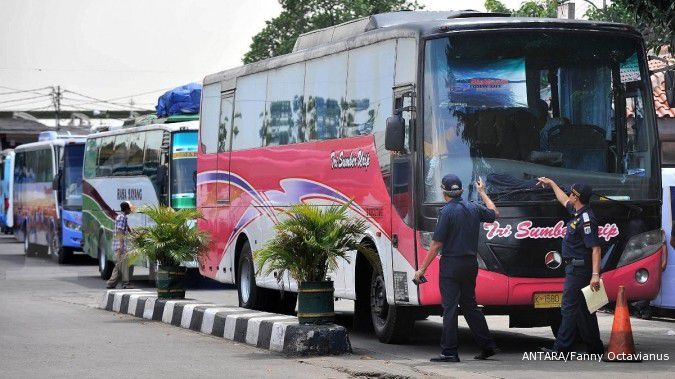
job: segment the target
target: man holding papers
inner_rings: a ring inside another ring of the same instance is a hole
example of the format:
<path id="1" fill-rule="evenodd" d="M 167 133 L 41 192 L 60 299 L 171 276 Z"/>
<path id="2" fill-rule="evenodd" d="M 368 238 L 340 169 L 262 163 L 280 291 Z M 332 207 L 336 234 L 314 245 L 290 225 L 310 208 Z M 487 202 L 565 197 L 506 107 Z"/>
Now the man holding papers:
<path id="1" fill-rule="evenodd" d="M 554 192 L 558 201 L 569 211 L 573 218 L 568 222 L 566 233 L 562 243 L 562 254 L 566 272 L 561 309 L 562 321 L 552 350 L 543 350 L 565 353 L 570 351 L 577 335 L 577 330 L 586 345 L 589 353 L 604 354 L 604 347 L 600 338 L 598 324 L 596 315 L 589 312 L 586 302 L 582 293 L 582 288 L 590 285 L 591 290 L 597 291 L 600 287 L 600 272 L 601 250 L 598 235 L 598 225 L 593 212 L 588 205 L 592 194 L 592 188 L 585 184 L 574 184 L 568 196 L 552 179 L 542 177 L 537 179 L 540 185 L 551 188 Z"/>

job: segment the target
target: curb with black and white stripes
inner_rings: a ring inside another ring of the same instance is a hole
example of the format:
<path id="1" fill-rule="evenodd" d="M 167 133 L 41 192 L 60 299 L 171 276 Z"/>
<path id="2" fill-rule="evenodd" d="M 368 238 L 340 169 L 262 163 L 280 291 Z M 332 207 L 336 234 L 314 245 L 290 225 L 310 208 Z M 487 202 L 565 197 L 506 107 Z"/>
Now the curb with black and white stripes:
<path id="1" fill-rule="evenodd" d="M 351 352 L 351 346 L 347 331 L 344 327 L 337 325 L 299 325 L 297 317 L 258 311 L 232 306 L 208 303 L 188 299 L 180 300 L 158 299 L 156 292 L 137 289 L 126 289 L 122 290 L 107 290 L 101 300 L 99 308 L 110 311 L 132 315 L 141 318 L 158 321 L 262 348 L 291 355 L 333 355 Z"/>

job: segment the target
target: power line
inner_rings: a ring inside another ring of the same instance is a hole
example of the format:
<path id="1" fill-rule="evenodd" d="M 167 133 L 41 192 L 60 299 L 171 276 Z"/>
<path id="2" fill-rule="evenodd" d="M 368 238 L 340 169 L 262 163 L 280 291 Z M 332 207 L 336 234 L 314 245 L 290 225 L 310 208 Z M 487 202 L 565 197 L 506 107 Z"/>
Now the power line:
<path id="1" fill-rule="evenodd" d="M 89 99 L 94 100 L 94 102 L 104 103 L 113 105 L 125 108 L 126 108 L 130 107 L 128 105 L 124 105 L 112 102 L 113 101 L 100 99 L 91 96 L 68 90 L 64 90 L 63 92 L 65 93 L 69 93 Z M 131 108 L 135 108 L 138 110 L 146 110 L 138 107 L 134 107 L 132 104 Z M 82 103 L 79 104 L 82 105 Z"/>
<path id="2" fill-rule="evenodd" d="M 0 101 L 0 104 L 16 102 L 20 102 L 22 101 L 35 99 L 45 97 L 49 97 L 52 95 L 47 94 L 46 95 L 42 95 L 38 96 L 23 98 L 15 99 Z"/>
<path id="3" fill-rule="evenodd" d="M 15 90 L 8 92 L 1 92 L 0 95 L 11 95 L 23 93 L 40 93 L 36 91 L 39 91 L 47 89 L 51 89 L 51 87 L 42 87 L 44 88 L 39 88 L 27 90 Z M 11 89 L 8 87 L 0 86 L 0 88 Z"/>

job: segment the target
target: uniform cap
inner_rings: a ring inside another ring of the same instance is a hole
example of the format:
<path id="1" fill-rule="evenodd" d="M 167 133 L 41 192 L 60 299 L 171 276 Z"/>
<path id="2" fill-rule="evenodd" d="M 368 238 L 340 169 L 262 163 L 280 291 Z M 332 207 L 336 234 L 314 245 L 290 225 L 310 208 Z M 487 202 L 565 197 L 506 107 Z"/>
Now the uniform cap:
<path id="1" fill-rule="evenodd" d="M 577 183 L 572 185 L 571 192 L 578 197 L 580 201 L 584 204 L 588 204 L 592 195 L 592 188 L 590 185 L 582 183 Z"/>
<path id="2" fill-rule="evenodd" d="M 442 178 L 441 187 L 444 191 L 457 191 L 462 189 L 462 185 L 461 181 L 456 175 L 452 174 L 447 174 Z"/>

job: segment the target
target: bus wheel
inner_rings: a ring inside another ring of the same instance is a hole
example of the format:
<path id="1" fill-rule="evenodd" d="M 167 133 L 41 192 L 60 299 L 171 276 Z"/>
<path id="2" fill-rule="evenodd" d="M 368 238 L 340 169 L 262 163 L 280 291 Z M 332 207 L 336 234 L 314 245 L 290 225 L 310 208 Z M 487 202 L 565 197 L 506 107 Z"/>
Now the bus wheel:
<path id="1" fill-rule="evenodd" d="M 98 262 L 100 275 L 101 279 L 106 280 L 110 279 L 114 267 L 112 263 L 107 258 L 103 246 L 103 238 L 99 238 L 98 245 Z"/>
<path id="2" fill-rule="evenodd" d="M 48 254 L 54 262 L 61 264 L 66 263 L 70 259 L 71 251 L 61 245 L 58 234 L 55 230 L 52 229 L 48 246 Z"/>
<path id="3" fill-rule="evenodd" d="M 370 290 L 370 300 L 372 321 L 375 332 L 379 340 L 384 343 L 402 343 L 407 341 L 412 333 L 414 327 L 415 319 L 414 308 L 404 307 L 388 304 L 386 296 L 385 282 L 382 273 L 374 271 L 372 275 Z"/>
<path id="4" fill-rule="evenodd" d="M 23 244 L 25 256 L 34 256 L 34 253 L 31 247 L 28 237 L 27 229 L 24 226 L 23 231 Z"/>
<path id="5" fill-rule="evenodd" d="M 239 302 L 239 306 L 245 308 L 257 310 L 262 310 L 266 304 L 265 299 L 265 291 L 257 286 L 255 282 L 255 275 L 251 249 L 248 240 L 242 247 L 238 263 L 237 276 L 237 286 Z"/>

